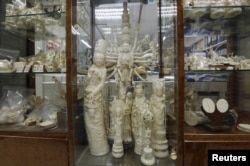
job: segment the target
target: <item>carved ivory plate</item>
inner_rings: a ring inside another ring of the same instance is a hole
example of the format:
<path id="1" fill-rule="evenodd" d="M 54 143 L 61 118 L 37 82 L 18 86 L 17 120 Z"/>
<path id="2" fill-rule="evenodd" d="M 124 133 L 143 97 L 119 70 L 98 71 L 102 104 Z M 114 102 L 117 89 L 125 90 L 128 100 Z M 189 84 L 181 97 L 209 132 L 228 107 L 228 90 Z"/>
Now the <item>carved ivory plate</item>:
<path id="1" fill-rule="evenodd" d="M 42 122 L 38 125 L 41 127 L 45 129 L 56 127 L 56 125 L 55 121 L 48 120 L 43 122 Z"/>
<path id="2" fill-rule="evenodd" d="M 242 13 L 242 9 L 238 7 L 239 8 L 230 8 L 226 10 L 225 15 L 224 17 L 227 18 L 232 18 Z"/>
<path id="3" fill-rule="evenodd" d="M 210 16 L 212 19 L 216 19 L 224 16 L 225 14 L 225 9 L 223 8 L 214 8 L 212 9 L 211 10 Z"/>
<path id="4" fill-rule="evenodd" d="M 216 106 L 219 112 L 222 113 L 226 113 L 224 112 L 228 111 L 229 106 L 228 102 L 224 99 L 220 99 L 216 102 Z"/>
<path id="5" fill-rule="evenodd" d="M 246 124 L 240 123 L 242 124 L 238 124 L 237 129 L 238 129 L 245 132 L 250 132 L 250 124 Z"/>
<path id="6" fill-rule="evenodd" d="M 204 98 L 202 101 L 202 108 L 203 108 L 205 112 L 209 113 L 213 113 L 215 110 L 215 104 L 212 99 L 208 98 Z"/>

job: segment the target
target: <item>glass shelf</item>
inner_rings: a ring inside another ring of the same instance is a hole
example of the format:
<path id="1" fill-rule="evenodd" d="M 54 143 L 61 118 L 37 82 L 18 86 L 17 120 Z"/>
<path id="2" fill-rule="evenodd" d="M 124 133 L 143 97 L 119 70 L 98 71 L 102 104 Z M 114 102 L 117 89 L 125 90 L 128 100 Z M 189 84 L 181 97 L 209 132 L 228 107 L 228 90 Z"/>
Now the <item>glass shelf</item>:
<path id="1" fill-rule="evenodd" d="M 182 9 L 187 10 L 204 9 L 208 9 L 208 10 L 212 8 L 240 8 L 245 9 L 250 7 L 250 5 L 238 6 L 240 5 L 227 6 L 223 5 L 217 6 L 211 6 L 201 5 L 197 5 L 195 6 L 183 6 L 185 7 Z"/>
<path id="2" fill-rule="evenodd" d="M 64 15 L 67 13 L 65 12 L 52 12 L 48 13 L 42 12 L 41 13 L 27 14 L 22 14 L 8 15 L 5 16 L 6 18 L 11 17 L 25 17 L 40 16 L 44 16 L 51 17 L 55 19 L 57 19 L 53 17 L 53 14 L 57 14 L 55 13 Z"/>

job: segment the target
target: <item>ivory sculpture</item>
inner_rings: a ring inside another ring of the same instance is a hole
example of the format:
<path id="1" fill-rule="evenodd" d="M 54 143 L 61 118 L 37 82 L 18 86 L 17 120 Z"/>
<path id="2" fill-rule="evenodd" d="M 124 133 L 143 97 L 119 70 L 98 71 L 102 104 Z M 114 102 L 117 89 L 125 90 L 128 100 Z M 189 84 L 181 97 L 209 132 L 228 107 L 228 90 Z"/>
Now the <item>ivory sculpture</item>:
<path id="1" fill-rule="evenodd" d="M 89 145 L 91 154 L 98 156 L 103 155 L 109 152 L 109 147 L 106 134 L 104 123 L 104 107 L 103 92 L 102 94 L 104 83 L 106 78 L 106 74 L 105 57 L 106 44 L 104 40 L 99 40 L 96 45 L 95 49 L 93 65 L 89 69 L 86 81 L 85 94 L 84 101 L 85 107 L 84 116 Z"/>
<path id="2" fill-rule="evenodd" d="M 144 92 L 142 84 L 138 84 L 135 88 L 135 97 L 133 103 L 132 110 L 132 114 L 131 118 L 132 122 L 132 132 L 135 144 L 134 148 L 134 152 L 139 155 L 141 155 L 144 147 L 144 138 L 145 126 L 143 120 L 143 115 L 145 112 L 150 110 L 150 106 L 149 102 L 144 95 Z"/>
<path id="3" fill-rule="evenodd" d="M 151 41 L 150 35 L 146 34 L 142 40 L 138 40 L 138 36 L 140 29 L 138 24 L 134 29 L 134 36 L 132 39 L 130 20 L 127 8 L 127 3 L 124 2 L 122 18 L 122 29 L 121 34 L 118 39 L 115 27 L 112 30 L 113 41 L 104 39 L 97 41 L 93 57 L 94 59 L 93 65 L 89 69 L 85 85 L 84 103 L 85 107 L 84 115 L 90 150 L 91 154 L 98 156 L 108 153 L 109 149 L 107 138 L 113 142 L 112 149 L 112 155 L 115 159 L 124 156 L 124 144 L 129 144 L 134 143 L 134 152 L 139 155 L 142 155 L 142 163 L 148 165 L 155 162 L 155 157 L 166 157 L 168 154 L 168 147 L 165 129 L 166 125 L 164 100 L 165 100 L 164 88 L 165 83 L 162 79 L 153 84 L 153 94 L 150 100 L 145 97 L 144 90 L 144 82 L 147 81 L 142 75 L 147 73 L 146 70 L 150 70 L 155 67 L 157 60 L 156 42 Z M 110 98 L 111 102 L 106 102 L 105 105 L 108 110 L 108 118 L 106 111 L 104 115 L 104 98 L 103 89 L 105 81 L 111 78 L 115 80 L 117 93 Z M 139 83 L 133 81 L 134 77 L 138 77 Z M 104 118 L 108 120 L 109 126 L 105 125 Z"/>
<path id="4" fill-rule="evenodd" d="M 153 46 L 153 42 L 149 42 L 150 40 L 150 35 L 145 35 L 145 37 L 142 41 L 138 41 L 139 25 L 136 25 L 135 30 L 134 39 L 132 40 L 131 30 L 130 20 L 127 8 L 127 3 L 124 3 L 124 7 L 122 17 L 122 31 L 118 42 L 118 39 L 116 30 L 114 27 L 112 33 L 114 41 L 108 41 L 109 47 L 110 48 L 106 53 L 106 62 L 108 75 L 107 77 L 108 79 L 114 77 L 117 84 L 117 94 L 116 98 L 126 103 L 128 102 L 129 106 L 127 110 L 123 110 L 124 114 L 123 121 L 131 122 L 129 114 L 130 114 L 132 107 L 131 101 L 132 103 L 133 101 L 132 91 L 128 92 L 128 89 L 131 89 L 133 82 L 133 77 L 136 76 L 142 81 L 147 81 L 140 74 L 146 74 L 146 68 L 150 69 L 156 60 L 156 55 L 155 42 Z M 123 123 L 123 141 L 126 143 L 132 143 L 131 132 L 131 123 Z M 109 139 L 113 139 L 114 135 L 114 117 L 110 115 L 110 122 L 109 135 Z"/>
<path id="5" fill-rule="evenodd" d="M 113 118 L 115 126 L 114 127 L 114 141 L 112 149 L 112 153 L 113 157 L 118 158 L 122 157 L 124 153 L 123 148 L 122 128 L 123 124 L 123 118 L 124 114 L 123 110 L 126 110 L 126 106 L 124 102 L 122 100 L 118 100 L 116 99 L 112 101 L 112 105 L 110 111 L 111 111 L 114 118 Z"/>
<path id="6" fill-rule="evenodd" d="M 126 106 L 124 110 L 123 119 L 122 118 L 123 122 L 122 126 L 123 134 L 123 139 L 125 143 L 129 143 L 132 142 L 132 138 L 131 123 L 131 114 L 133 102 L 133 88 L 128 88 L 127 90 L 125 103 L 126 105 Z"/>
<path id="7" fill-rule="evenodd" d="M 152 146 L 154 150 L 154 154 L 155 156 L 160 158 L 168 156 L 168 142 L 166 138 L 166 128 L 165 130 L 166 122 L 166 115 L 165 110 L 166 112 L 165 103 L 165 98 L 166 100 L 165 93 L 165 82 L 164 80 L 156 79 L 158 80 L 154 80 L 153 83 L 152 90 L 153 88 L 153 93 L 150 99 L 150 102 L 153 115 L 154 116 L 152 134 Z"/>
<path id="8" fill-rule="evenodd" d="M 153 150 L 150 146 L 151 140 L 150 142 L 151 138 L 151 127 L 153 119 L 154 118 L 152 113 L 148 110 L 145 112 L 144 112 L 143 116 L 143 120 L 145 127 L 144 139 L 145 141 L 145 147 L 143 149 L 143 153 L 141 157 L 141 161 L 144 165 L 151 166 L 155 164 L 155 157 L 153 153 Z"/>
<path id="9" fill-rule="evenodd" d="M 194 126 L 204 124 L 209 122 L 209 120 L 202 111 L 198 109 L 197 96 L 197 95 L 194 90 L 191 84 L 187 82 L 185 84 L 185 104 L 184 119 L 185 123 L 186 123 L 191 126 Z"/>

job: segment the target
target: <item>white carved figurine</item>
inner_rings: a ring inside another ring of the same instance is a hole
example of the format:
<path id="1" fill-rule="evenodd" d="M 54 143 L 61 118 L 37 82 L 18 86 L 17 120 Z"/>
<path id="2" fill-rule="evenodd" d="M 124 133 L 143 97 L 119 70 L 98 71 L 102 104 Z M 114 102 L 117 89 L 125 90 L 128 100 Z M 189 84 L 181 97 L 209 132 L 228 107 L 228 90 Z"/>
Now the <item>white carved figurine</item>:
<path id="1" fill-rule="evenodd" d="M 111 103 L 111 107 L 110 110 L 112 113 L 114 124 L 114 141 L 112 149 L 112 156 L 116 158 L 119 158 L 123 156 L 124 152 L 123 144 L 122 133 L 123 118 L 124 110 L 128 109 L 127 108 L 126 104 L 121 100 L 115 98 Z"/>
<path id="2" fill-rule="evenodd" d="M 103 40 L 99 40 L 96 44 L 94 55 L 93 64 L 89 69 L 86 81 L 85 88 L 85 92 L 84 103 L 85 107 L 84 114 L 86 129 L 88 137 L 89 146 L 91 154 L 96 156 L 100 156 L 105 154 L 109 152 L 109 146 L 107 141 L 107 137 L 104 122 L 104 108 L 103 89 L 106 77 L 105 55 L 106 47 L 106 42 Z"/>
<path id="3" fill-rule="evenodd" d="M 191 126 L 194 126 L 204 124 L 209 122 L 209 120 L 203 112 L 198 108 L 199 104 L 197 102 L 197 95 L 191 83 L 185 82 L 185 104 L 184 119 L 185 123 L 186 123 Z"/>
<path id="4" fill-rule="evenodd" d="M 145 127 L 144 139 L 145 141 L 142 155 L 141 156 L 141 161 L 144 165 L 149 166 L 151 166 L 155 164 L 155 157 L 153 151 L 153 150 L 150 145 L 151 143 L 151 127 L 154 118 L 152 113 L 148 110 L 144 112 L 143 116 L 143 120 Z"/>
<path id="5" fill-rule="evenodd" d="M 124 43 L 121 47 L 121 49 L 120 53 L 118 57 L 118 62 L 117 66 L 118 68 L 118 74 L 120 79 L 119 80 L 120 84 L 119 88 L 121 95 L 123 95 L 124 96 L 126 92 L 126 88 L 131 85 L 133 69 L 132 67 L 133 65 L 133 57 L 131 53 L 130 54 L 131 48 L 131 47 L 128 43 Z"/>
<path id="6" fill-rule="evenodd" d="M 144 94 L 144 92 L 142 84 L 137 84 L 135 88 L 135 95 L 133 103 L 131 118 L 132 124 L 132 131 L 133 137 L 135 142 L 134 151 L 136 154 L 141 155 L 143 150 L 145 141 L 143 138 L 144 138 L 145 126 L 143 120 L 143 116 L 144 112 L 150 109 L 149 101 L 146 98 Z"/>
<path id="7" fill-rule="evenodd" d="M 166 100 L 165 93 L 165 81 L 162 79 L 156 79 L 158 80 L 154 80 L 152 85 L 153 93 L 150 99 L 150 103 L 151 105 L 152 111 L 154 118 L 153 122 L 152 135 L 152 147 L 154 151 L 155 156 L 160 158 L 168 156 L 168 142 L 166 138 L 166 115 L 165 98 Z"/>
<path id="8" fill-rule="evenodd" d="M 125 143 L 127 143 L 132 142 L 131 123 L 131 115 L 133 100 L 133 88 L 127 88 L 126 98 L 125 101 L 126 105 L 126 109 L 124 110 L 123 119 L 123 139 Z"/>

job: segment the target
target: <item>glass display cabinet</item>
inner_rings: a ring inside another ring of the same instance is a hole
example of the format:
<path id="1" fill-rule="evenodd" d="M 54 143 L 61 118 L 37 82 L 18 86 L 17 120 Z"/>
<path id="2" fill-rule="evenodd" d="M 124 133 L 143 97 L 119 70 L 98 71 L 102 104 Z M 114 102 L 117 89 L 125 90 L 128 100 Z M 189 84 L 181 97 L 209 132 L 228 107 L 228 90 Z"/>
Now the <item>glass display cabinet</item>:
<path id="1" fill-rule="evenodd" d="M 250 149 L 249 142 L 250 142 L 249 127 L 249 88 L 248 84 L 250 79 L 248 62 L 249 62 L 249 24 L 250 5 L 248 1 L 239 0 L 235 1 L 227 0 L 214 1 L 192 0 L 182 0 L 182 10 L 178 11 L 179 18 L 183 19 L 183 29 L 178 30 L 183 34 L 183 41 L 180 42 L 180 52 L 183 57 L 183 66 L 185 73 L 183 84 L 185 84 L 184 98 L 185 98 L 183 122 L 184 128 L 184 165 L 207 165 L 208 155 L 208 150 L 229 150 Z"/>
<path id="2" fill-rule="evenodd" d="M 66 68 L 66 4 L 66 0 L 56 0 L 50 1 L 44 0 L 40 1 L 34 0 L 2 0 L 0 4 L 0 106 L 0 161 L 6 165 L 23 165 L 25 160 L 25 165 L 67 165 L 68 161 L 68 146 L 67 107 L 66 76 L 68 72 Z M 60 160 L 52 160 L 52 159 L 60 158 Z"/>
<path id="3" fill-rule="evenodd" d="M 68 79 L 72 80 L 72 96 L 72 108 L 71 119 L 69 123 L 73 138 L 71 163 L 76 166 L 87 165 L 177 165 L 178 144 L 177 139 L 177 116 L 176 89 L 177 85 L 176 78 L 178 69 L 175 63 L 176 55 L 176 21 L 177 7 L 175 1 L 156 1 L 152 0 L 144 1 L 135 0 L 123 1 L 113 0 L 103 1 L 99 0 L 93 1 L 78 0 L 71 4 L 71 30 L 72 34 L 69 38 L 71 43 L 71 58 L 74 62 Z M 83 78 L 80 82 L 76 76 Z"/>

